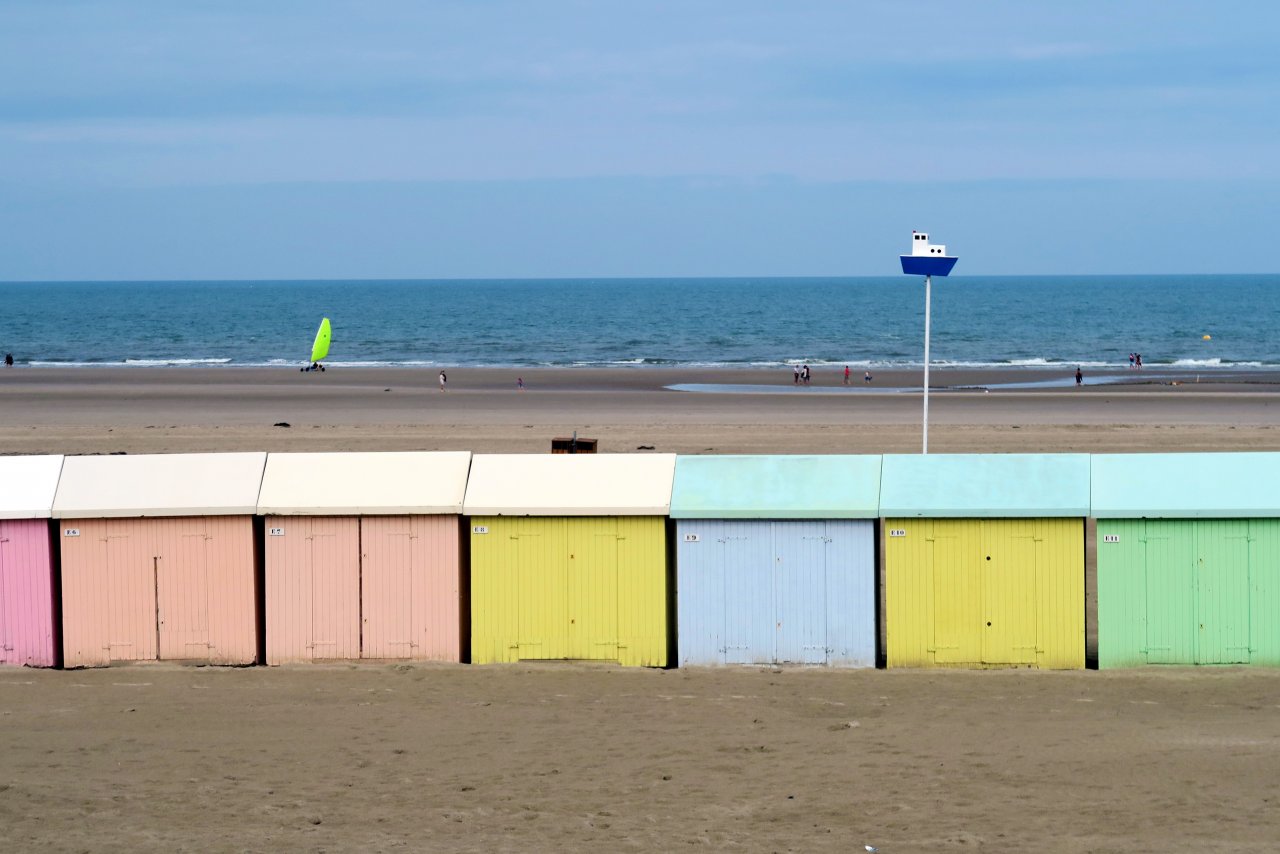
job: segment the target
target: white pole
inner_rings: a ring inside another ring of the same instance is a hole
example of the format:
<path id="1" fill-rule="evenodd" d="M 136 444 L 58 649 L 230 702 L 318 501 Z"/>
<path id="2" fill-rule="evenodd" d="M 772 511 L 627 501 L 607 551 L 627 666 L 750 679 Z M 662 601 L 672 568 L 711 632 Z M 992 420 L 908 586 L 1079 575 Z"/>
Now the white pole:
<path id="1" fill-rule="evenodd" d="M 924 359 L 923 386 L 923 448 L 922 453 L 927 455 L 928 451 L 929 382 L 930 354 L 930 326 L 931 304 L 931 276 L 926 274 L 925 316 Z"/>

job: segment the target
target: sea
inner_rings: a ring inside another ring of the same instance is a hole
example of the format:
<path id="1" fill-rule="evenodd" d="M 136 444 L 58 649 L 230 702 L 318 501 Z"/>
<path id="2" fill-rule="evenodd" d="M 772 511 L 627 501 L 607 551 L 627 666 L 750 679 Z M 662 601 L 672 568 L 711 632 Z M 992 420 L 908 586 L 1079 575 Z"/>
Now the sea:
<path id="1" fill-rule="evenodd" d="M 0 282 L 0 348 L 24 366 L 289 366 L 306 364 L 320 319 L 329 316 L 333 331 L 328 366 L 776 367 L 798 363 L 880 368 L 922 365 L 926 289 L 920 277 L 899 277 L 494 280 L 33 282 Z M 1188 275 L 1184 276 L 956 276 L 932 282 L 931 355 L 934 366 L 1055 368 L 1127 366 L 1130 353 L 1142 353 L 1143 364 L 1208 371 L 1280 368 L 1280 275 Z"/>

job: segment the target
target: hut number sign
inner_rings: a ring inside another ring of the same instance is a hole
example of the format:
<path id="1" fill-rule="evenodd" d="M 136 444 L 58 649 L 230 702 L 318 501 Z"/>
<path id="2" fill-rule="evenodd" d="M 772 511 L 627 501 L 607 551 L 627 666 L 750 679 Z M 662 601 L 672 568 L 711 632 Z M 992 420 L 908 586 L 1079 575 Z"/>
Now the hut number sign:
<path id="1" fill-rule="evenodd" d="M 700 535 L 696 533 L 686 533 L 684 536 L 684 542 L 693 543 L 700 542 Z"/>
<path id="2" fill-rule="evenodd" d="M 269 529 L 269 536 L 284 536 L 284 527 L 273 527 Z"/>
<path id="3" fill-rule="evenodd" d="M 889 536 L 897 538 L 904 537 L 906 536 L 906 529 L 889 529 Z"/>
<path id="4" fill-rule="evenodd" d="M 1108 534 L 1104 536 L 1104 543 L 1120 543 L 1120 536 L 1116 534 Z"/>
<path id="5" fill-rule="evenodd" d="M 488 527 L 483 525 L 473 526 L 473 534 L 488 534 Z"/>
<path id="6" fill-rule="evenodd" d="M 80 537 L 80 530 L 77 528 L 65 528 L 64 531 L 64 537 Z"/>

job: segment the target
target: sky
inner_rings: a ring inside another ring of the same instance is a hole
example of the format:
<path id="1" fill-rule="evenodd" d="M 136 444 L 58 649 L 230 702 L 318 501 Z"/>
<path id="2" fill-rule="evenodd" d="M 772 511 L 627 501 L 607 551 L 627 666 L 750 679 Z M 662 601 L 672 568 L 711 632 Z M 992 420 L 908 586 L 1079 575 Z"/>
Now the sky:
<path id="1" fill-rule="evenodd" d="M 0 281 L 78 279 L 472 278 L 889 275 L 918 228 L 961 257 L 957 275 L 1280 272 L 1268 239 L 1280 229 L 1280 5 L 1273 2 L 833 2 L 730 0 L 628 3 L 511 0 L 188 2 L 0 0 Z"/>

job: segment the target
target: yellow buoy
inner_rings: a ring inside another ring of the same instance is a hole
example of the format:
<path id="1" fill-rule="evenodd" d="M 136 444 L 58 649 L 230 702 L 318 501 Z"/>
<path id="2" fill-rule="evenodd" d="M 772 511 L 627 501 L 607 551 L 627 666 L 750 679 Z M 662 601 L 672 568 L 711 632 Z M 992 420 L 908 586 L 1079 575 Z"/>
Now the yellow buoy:
<path id="1" fill-rule="evenodd" d="M 1206 334 L 1202 336 L 1202 340 L 1208 341 L 1211 340 L 1211 335 L 1207 334 Z"/>

